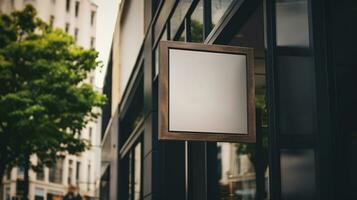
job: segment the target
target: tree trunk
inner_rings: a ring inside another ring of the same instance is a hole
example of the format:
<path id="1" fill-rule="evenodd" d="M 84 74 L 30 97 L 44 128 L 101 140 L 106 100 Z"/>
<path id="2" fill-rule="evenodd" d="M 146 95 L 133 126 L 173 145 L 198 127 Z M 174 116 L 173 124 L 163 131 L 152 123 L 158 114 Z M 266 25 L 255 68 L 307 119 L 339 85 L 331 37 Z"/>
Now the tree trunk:
<path id="1" fill-rule="evenodd" d="M 25 157 L 24 174 L 24 195 L 23 199 L 26 200 L 30 199 L 29 198 L 29 178 L 30 162 L 30 157 L 28 153 L 26 153 Z"/>

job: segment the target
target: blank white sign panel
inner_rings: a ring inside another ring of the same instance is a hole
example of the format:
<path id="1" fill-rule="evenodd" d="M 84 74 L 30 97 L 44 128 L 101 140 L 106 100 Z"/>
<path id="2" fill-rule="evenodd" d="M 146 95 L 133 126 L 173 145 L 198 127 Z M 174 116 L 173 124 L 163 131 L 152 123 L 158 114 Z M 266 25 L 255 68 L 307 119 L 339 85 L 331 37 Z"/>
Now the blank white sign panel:
<path id="1" fill-rule="evenodd" d="M 197 132 L 220 133 L 243 134 L 248 134 L 247 115 L 247 83 L 246 76 L 247 66 L 246 55 L 197 51 L 177 49 L 169 49 L 169 131 Z"/>

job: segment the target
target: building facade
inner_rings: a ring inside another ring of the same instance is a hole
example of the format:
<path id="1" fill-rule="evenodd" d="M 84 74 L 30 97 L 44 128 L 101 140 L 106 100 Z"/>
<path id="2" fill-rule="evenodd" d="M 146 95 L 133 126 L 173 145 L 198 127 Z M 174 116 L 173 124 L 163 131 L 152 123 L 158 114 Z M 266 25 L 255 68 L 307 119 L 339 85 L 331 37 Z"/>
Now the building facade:
<path id="1" fill-rule="evenodd" d="M 305 200 L 356 199 L 357 161 L 354 154 L 357 149 L 357 128 L 353 126 L 355 119 L 357 96 L 353 90 L 357 85 L 355 75 L 357 62 L 353 58 L 357 53 L 355 46 L 357 29 L 352 22 L 357 19 L 357 2 L 350 0 L 335 1 L 330 0 L 146 0 L 122 0 L 110 61 L 105 81 L 104 92 L 109 98 L 115 93 L 119 95 L 103 109 L 102 133 L 103 167 L 101 182 L 101 199 L 152 199 L 171 200 L 264 199 Z M 158 43 L 164 40 L 247 47 L 254 48 L 256 121 L 257 139 L 255 144 L 212 142 L 167 141 L 158 139 L 158 88 L 159 60 Z"/>
<path id="2" fill-rule="evenodd" d="M 50 168 L 45 168 L 42 173 L 29 172 L 30 186 L 29 190 L 30 200 L 42 200 L 61 199 L 67 193 L 70 186 L 78 187 L 80 195 L 86 199 L 97 199 L 99 192 L 100 163 L 101 151 L 100 146 L 101 142 L 100 133 L 100 120 L 89 122 L 82 132 L 81 137 L 89 141 L 91 145 L 90 149 L 82 153 L 78 156 L 68 155 L 62 160 L 58 160 L 56 164 Z M 74 37 L 77 44 L 85 48 L 95 48 L 96 28 L 96 20 L 97 6 L 92 0 L 2 0 L 0 3 L 0 13 L 10 13 L 16 10 L 20 10 L 24 8 L 26 4 L 30 4 L 35 7 L 39 18 L 49 23 L 54 27 L 62 29 Z M 24 169 L 21 167 L 16 167 L 7 173 L 3 179 L 4 185 L 4 190 L 3 199 L 7 200 L 20 198 L 22 194 L 23 190 Z M 89 74 L 87 81 L 94 85 L 95 76 L 94 71 Z M 31 158 L 32 163 L 37 163 L 36 156 Z M 95 111 L 99 112 L 99 108 Z"/>

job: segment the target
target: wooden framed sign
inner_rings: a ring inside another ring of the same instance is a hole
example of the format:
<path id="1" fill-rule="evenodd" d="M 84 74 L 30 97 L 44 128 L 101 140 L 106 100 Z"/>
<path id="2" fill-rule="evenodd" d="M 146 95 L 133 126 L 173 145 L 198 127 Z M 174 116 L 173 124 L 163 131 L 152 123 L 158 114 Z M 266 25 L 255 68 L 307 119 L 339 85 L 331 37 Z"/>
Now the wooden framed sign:
<path id="1" fill-rule="evenodd" d="M 218 45 L 211 45 L 166 41 L 160 42 L 159 59 L 159 139 L 166 140 L 177 140 L 220 141 L 254 143 L 256 138 L 255 117 L 255 97 L 253 48 L 248 48 Z"/>

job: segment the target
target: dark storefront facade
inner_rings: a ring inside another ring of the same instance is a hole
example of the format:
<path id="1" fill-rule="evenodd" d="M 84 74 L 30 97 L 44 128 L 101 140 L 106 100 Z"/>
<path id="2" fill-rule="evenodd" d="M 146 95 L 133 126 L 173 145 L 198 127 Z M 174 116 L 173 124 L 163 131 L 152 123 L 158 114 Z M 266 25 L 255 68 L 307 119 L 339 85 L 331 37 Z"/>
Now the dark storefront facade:
<path id="1" fill-rule="evenodd" d="M 357 94 L 354 90 L 357 86 L 357 62 L 354 58 L 357 54 L 357 27 L 355 23 L 357 19 L 357 1 L 349 0 L 201 0 L 144 0 L 144 37 L 142 45 L 117 108 L 113 107 L 110 101 L 103 113 L 103 137 L 107 159 L 103 171 L 101 194 L 102 199 L 140 199 L 183 200 L 284 199 L 288 200 L 329 199 L 357 199 L 357 156 L 357 129 L 355 125 L 357 109 Z M 256 123 L 257 142 L 253 144 L 219 142 L 183 141 L 170 141 L 158 140 L 158 43 L 165 40 L 246 47 L 254 48 Z M 113 78 L 111 61 L 103 91 L 111 98 Z M 121 7 L 124 14 L 129 6 L 130 0 L 123 1 Z"/>

